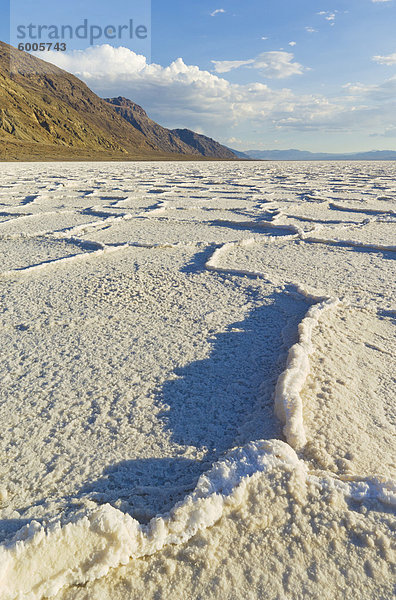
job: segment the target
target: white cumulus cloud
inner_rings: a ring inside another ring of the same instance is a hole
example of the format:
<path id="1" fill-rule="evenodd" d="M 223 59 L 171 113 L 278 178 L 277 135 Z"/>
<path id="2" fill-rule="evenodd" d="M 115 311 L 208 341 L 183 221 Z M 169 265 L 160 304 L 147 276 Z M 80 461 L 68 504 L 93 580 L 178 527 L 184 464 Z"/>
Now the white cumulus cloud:
<path id="1" fill-rule="evenodd" d="M 250 60 L 222 61 L 217 61 L 213 60 L 214 68 L 217 73 L 221 74 L 229 72 L 242 66 L 251 65 L 254 63 L 254 59 L 248 59 Z"/>
<path id="2" fill-rule="evenodd" d="M 383 131 L 379 133 L 374 133 L 370 134 L 370 137 L 374 137 L 391 138 L 396 138 L 396 126 L 390 126 Z"/>
<path id="3" fill-rule="evenodd" d="M 215 16 L 218 14 L 224 13 L 227 12 L 223 9 L 222 8 L 214 10 L 211 14 L 210 12 L 210 16 L 214 17 Z"/>
<path id="4" fill-rule="evenodd" d="M 317 13 L 319 16 L 323 16 L 326 20 L 332 22 L 335 20 L 337 11 L 321 11 Z"/>
<path id="5" fill-rule="evenodd" d="M 212 61 L 216 72 L 219 73 L 225 73 L 243 66 L 257 70 L 264 76 L 268 78 L 280 79 L 304 73 L 304 67 L 299 63 L 294 61 L 294 54 L 282 51 L 272 51 L 262 53 L 253 59 L 232 61 Z"/>
<path id="6" fill-rule="evenodd" d="M 372 60 L 380 64 L 384 65 L 391 66 L 396 64 L 396 53 L 391 54 L 383 56 L 379 55 L 373 56 Z"/>
<path id="7" fill-rule="evenodd" d="M 360 82 L 354 83 L 347 83 L 344 87 L 349 95 L 355 99 L 360 99 L 360 101 L 368 102 L 374 102 L 382 105 L 384 111 L 386 106 L 392 106 L 394 112 L 396 108 L 396 76 L 394 76 L 378 84 L 364 84 Z"/>

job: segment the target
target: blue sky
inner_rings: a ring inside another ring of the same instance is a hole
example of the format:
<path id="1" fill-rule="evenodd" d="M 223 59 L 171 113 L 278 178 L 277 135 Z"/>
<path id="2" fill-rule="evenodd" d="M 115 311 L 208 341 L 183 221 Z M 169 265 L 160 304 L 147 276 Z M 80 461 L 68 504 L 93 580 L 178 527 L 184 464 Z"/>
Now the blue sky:
<path id="1" fill-rule="evenodd" d="M 76 74 L 101 96 L 124 95 L 141 104 L 153 119 L 168 127 L 190 127 L 238 149 L 296 148 L 317 151 L 354 151 L 376 149 L 396 149 L 396 0 L 213 0 L 152 0 L 150 25 L 150 6 L 146 0 L 115 0 L 111 3 L 69 0 L 67 5 L 40 0 L 33 3 L 17 0 L 10 3 L 15 23 L 35 18 L 37 22 L 80 23 L 84 17 L 100 25 L 125 23 L 132 17 L 136 23 L 147 22 L 150 36 L 144 41 L 98 39 L 96 46 L 89 46 L 85 41 L 68 43 L 68 53 L 52 52 L 40 56 Z M 2 5 L 1 39 L 8 39 L 6 5 Z"/>

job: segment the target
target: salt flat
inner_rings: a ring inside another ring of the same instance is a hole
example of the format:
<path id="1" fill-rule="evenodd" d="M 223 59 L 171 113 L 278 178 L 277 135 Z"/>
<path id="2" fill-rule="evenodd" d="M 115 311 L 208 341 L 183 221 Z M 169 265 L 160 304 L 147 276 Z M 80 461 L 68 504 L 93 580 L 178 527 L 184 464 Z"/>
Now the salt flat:
<path id="1" fill-rule="evenodd" d="M 4 598 L 110 599 L 167 598 L 348 598 L 392 598 L 396 564 L 394 540 L 396 494 L 395 347 L 395 263 L 396 165 L 392 163 L 190 163 L 142 163 L 4 164 L 0 180 L 0 282 L 2 306 L 0 356 L 1 483 L 0 488 L 0 584 Z"/>

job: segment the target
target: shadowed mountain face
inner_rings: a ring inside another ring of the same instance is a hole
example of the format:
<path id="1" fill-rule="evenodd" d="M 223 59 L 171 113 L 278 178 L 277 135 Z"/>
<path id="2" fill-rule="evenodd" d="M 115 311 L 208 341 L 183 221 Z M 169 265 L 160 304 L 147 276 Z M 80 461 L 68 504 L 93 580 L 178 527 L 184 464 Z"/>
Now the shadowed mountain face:
<path id="1" fill-rule="evenodd" d="M 113 105 L 98 97 L 80 80 L 67 72 L 4 43 L 0 42 L 0 160 L 119 160 L 193 158 L 199 154 L 181 142 L 165 144 L 159 132 L 167 131 L 146 117 L 148 124 L 146 128 L 136 125 L 119 113 Z M 14 67 L 10 73 L 10 59 Z M 216 158 L 224 157 L 211 154 Z M 138 107 L 144 116 L 144 111 Z"/>
<path id="2" fill-rule="evenodd" d="M 185 143 L 196 150 L 199 153 L 205 156 L 215 156 L 226 159 L 235 158 L 234 153 L 214 140 L 208 137 L 187 129 L 175 129 L 171 132 L 177 136 Z"/>
<path id="3" fill-rule="evenodd" d="M 137 104 L 123 97 L 105 99 L 107 100 L 123 118 L 144 134 L 147 140 L 148 140 L 165 152 L 175 152 L 184 154 L 197 155 L 228 159 L 235 159 L 235 154 L 229 149 L 210 138 L 187 129 L 178 129 L 170 130 L 159 125 L 148 117 L 147 113 Z"/>

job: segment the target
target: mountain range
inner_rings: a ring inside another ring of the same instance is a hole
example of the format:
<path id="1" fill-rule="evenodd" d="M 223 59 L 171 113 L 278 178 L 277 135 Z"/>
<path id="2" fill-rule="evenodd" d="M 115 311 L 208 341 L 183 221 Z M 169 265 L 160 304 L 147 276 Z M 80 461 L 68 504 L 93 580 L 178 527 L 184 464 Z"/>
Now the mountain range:
<path id="1" fill-rule="evenodd" d="M 210 138 L 185 129 L 168 130 L 151 120 L 140 106 L 125 98 L 101 99 L 78 78 L 63 70 L 0 41 L 0 160 L 118 160 L 197 159 L 202 158 L 237 159 L 233 152 Z M 9 68 L 12 60 L 12 74 Z"/>
<path id="2" fill-rule="evenodd" d="M 243 152 L 235 150 L 232 150 L 238 158 L 261 160 L 305 160 L 309 161 L 324 160 L 396 160 L 396 151 L 371 151 L 356 153 L 315 153 L 293 149 L 286 150 L 247 150 Z"/>
<path id="3" fill-rule="evenodd" d="M 144 109 L 133 101 L 121 96 L 114 98 L 100 98 L 81 81 L 70 73 L 0 41 L 0 160 L 188 160 L 207 159 L 230 160 L 396 160 L 396 151 L 377 151 L 354 153 L 315 153 L 293 149 L 283 150 L 249 150 L 242 152 L 228 148 L 208 137 L 190 130 L 181 128 L 169 130 L 150 119 Z"/>

